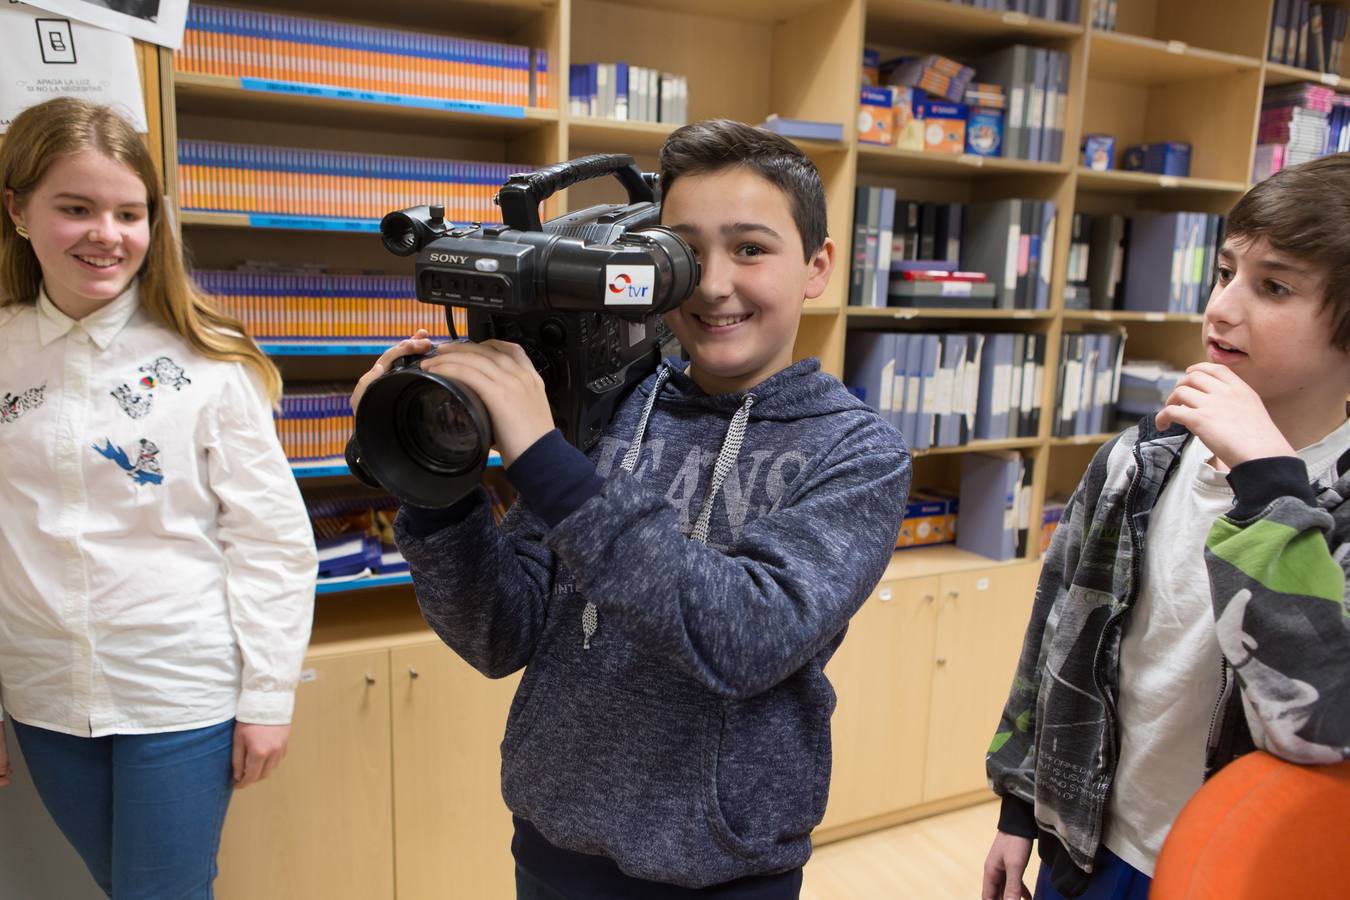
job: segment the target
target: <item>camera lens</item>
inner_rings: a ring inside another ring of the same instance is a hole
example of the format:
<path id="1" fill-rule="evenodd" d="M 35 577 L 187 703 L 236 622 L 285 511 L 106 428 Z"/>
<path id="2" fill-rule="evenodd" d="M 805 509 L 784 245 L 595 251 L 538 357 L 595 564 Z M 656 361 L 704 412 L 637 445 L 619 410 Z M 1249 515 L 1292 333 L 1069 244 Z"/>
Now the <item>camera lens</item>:
<path id="1" fill-rule="evenodd" d="M 450 505 L 477 487 L 493 437 L 489 416 L 476 394 L 461 384 L 405 363 L 372 381 L 357 411 L 355 425 L 362 467 L 399 500 L 425 508 L 442 508 Z"/>
<path id="2" fill-rule="evenodd" d="M 477 466 L 483 455 L 483 442 L 485 438 L 469 410 L 461 399 L 436 382 L 419 380 L 406 388 L 399 398 L 396 418 L 399 441 L 407 455 L 431 471 L 451 475 L 463 473 Z"/>

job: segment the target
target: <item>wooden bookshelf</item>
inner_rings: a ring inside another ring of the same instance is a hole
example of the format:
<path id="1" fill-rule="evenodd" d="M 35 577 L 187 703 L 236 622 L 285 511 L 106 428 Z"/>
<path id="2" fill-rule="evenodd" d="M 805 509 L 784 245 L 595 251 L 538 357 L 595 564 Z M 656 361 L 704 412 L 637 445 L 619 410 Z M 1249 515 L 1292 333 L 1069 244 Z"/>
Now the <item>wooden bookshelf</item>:
<path id="1" fill-rule="evenodd" d="M 964 53 L 1016 43 L 1039 43 L 1080 37 L 1085 32 L 1081 24 L 1053 21 L 1016 12 L 997 12 L 936 0 L 872 0 L 866 4 L 868 38 L 873 41 L 898 46 L 916 43 L 919 35 L 927 50 L 943 53 Z"/>
<path id="2" fill-rule="evenodd" d="M 1080 165 L 1077 170 L 1079 188 L 1085 191 L 1119 194 L 1135 194 L 1145 192 L 1164 191 L 1185 194 L 1234 194 L 1233 200 L 1245 192 L 1249 184 L 1245 182 L 1163 175 L 1145 172 L 1117 170 L 1094 170 Z"/>
<path id="3" fill-rule="evenodd" d="M 886 319 L 897 320 L 919 319 L 928 320 L 978 320 L 983 324 L 1000 321 L 1015 322 L 1047 322 L 1053 320 L 1055 313 L 1050 310 L 1033 310 L 975 309 L 932 307 L 890 307 L 882 308 L 860 307 L 846 307 L 845 314 L 850 321 Z"/>
<path id="4" fill-rule="evenodd" d="M 1182 41 L 1163 41 L 1119 33 L 1094 31 L 1090 43 L 1090 77 L 1098 79 L 1145 86 L 1166 85 L 1195 79 L 1219 77 L 1258 71 L 1262 65 L 1258 59 L 1194 47 Z"/>
<path id="5" fill-rule="evenodd" d="M 924 448 L 911 450 L 915 458 L 933 456 L 992 451 L 1013 450 L 1033 450 L 1039 447 L 1040 439 L 1036 437 L 1002 440 L 974 440 L 962 445 Z"/>
<path id="6" fill-rule="evenodd" d="M 525 107 L 503 107 L 502 112 L 477 111 L 473 108 L 490 106 L 471 102 L 437 101 L 369 95 L 370 99 L 361 99 L 358 91 L 340 91 L 347 96 L 332 96 L 297 85 L 265 79 L 230 78 L 196 73 L 179 73 L 173 78 L 179 113 L 264 122 L 287 122 L 326 127 L 351 127 L 354 123 L 375 132 L 433 128 L 473 134 L 485 139 L 503 139 L 539 129 L 560 119 L 556 109 Z"/>
<path id="7" fill-rule="evenodd" d="M 1267 61 L 1265 65 L 1265 84 L 1269 86 L 1308 82 L 1317 83 L 1342 93 L 1350 92 L 1350 78 L 1338 73 L 1325 73 Z"/>
<path id="8" fill-rule="evenodd" d="M 569 63 L 616 59 L 614 47 L 625 45 L 624 60 L 688 76 L 690 119 L 725 116 L 757 123 L 772 114 L 843 122 L 846 139 L 843 143 L 801 142 L 826 179 L 831 233 L 839 245 L 839 269 L 827 294 L 806 306 L 795 352 L 820 357 L 827 370 L 840 374 L 848 332 L 857 327 L 1027 329 L 1047 336 L 1047 372 L 1055 371 L 1058 340 L 1065 328 L 1101 323 L 1139 327 L 1196 328 L 1201 317 L 1061 309 L 1070 217 L 1075 210 L 1131 212 L 1142 209 L 1224 210 L 1247 189 L 1261 85 L 1295 80 L 1302 72 L 1262 62 L 1266 19 L 1212 26 L 1218 12 L 1231 7 L 1216 0 L 1143 1 L 1120 15 L 1120 31 L 1107 33 L 1015 13 L 998 13 L 938 0 L 769 0 L 732 4 L 714 0 L 645 0 L 623 4 L 599 0 L 517 0 L 470 4 L 469 34 L 513 40 L 547 38 L 557 110 L 527 110 L 518 118 L 419 108 L 384 108 L 380 103 L 247 89 L 238 79 L 183 74 L 172 80 L 180 121 L 211 137 L 255 122 L 259 137 L 315 133 L 327 147 L 345 142 L 362 151 L 376 143 L 410 155 L 448 154 L 491 161 L 506 157 L 538 165 L 589 152 L 628 152 L 649 169 L 672 124 L 612 121 L 569 115 L 564 87 Z M 858 309 L 846 307 L 853 193 L 858 184 L 885 185 L 912 199 L 962 202 L 1018 196 L 1055 201 L 1058 214 L 1049 310 Z M 858 143 L 854 118 L 861 51 L 864 46 L 948 53 L 969 59 L 1016 42 L 1050 47 L 1070 54 L 1070 91 L 1061 163 L 925 153 Z M 1169 137 L 1193 142 L 1192 178 L 1087 169 L 1077 163 L 1079 136 L 1092 130 L 1116 134 L 1117 146 Z M 236 255 L 258 226 L 243 215 L 191 212 L 181 218 L 188 233 L 207 228 Z M 618 199 L 607 180 L 575 186 L 558 203 L 559 210 Z M 1050 439 L 1048 423 L 1025 450 L 1043 467 Z M 361 20 L 352 0 L 321 13 L 336 19 Z M 285 11 L 313 14 L 312 0 L 288 0 Z M 344 237 L 333 244 L 362 244 L 365 264 L 378 253 L 359 238 Z M 327 237 L 295 233 L 308 252 Z M 1255 0 L 1237 0 L 1236 10 L 1250 18 Z M 632 42 L 633 33 L 661 35 L 660 41 Z M 1045 384 L 1045 403 L 1053 399 L 1054 384 Z"/>
<path id="9" fill-rule="evenodd" d="M 951 544 L 926 547 L 915 547 L 898 550 L 894 553 L 883 577 L 883 582 L 898 580 L 909 580 L 964 572 L 992 570 L 1019 564 L 1025 560 L 1012 560 L 996 562 L 977 554 L 962 550 Z"/>
<path id="10" fill-rule="evenodd" d="M 836 272 L 826 295 L 805 305 L 794 354 L 819 357 L 825 370 L 841 376 L 847 337 L 853 329 L 1025 331 L 1046 337 L 1047 353 L 1042 409 L 1053 404 L 1060 338 L 1099 325 L 1128 328 L 1127 359 L 1157 358 L 1182 366 L 1198 357 L 1202 316 L 1063 309 L 1072 214 L 1178 210 L 1226 212 L 1249 185 L 1263 87 L 1312 80 L 1350 91 L 1350 80 L 1265 62 L 1271 0 L 1132 0 L 1121 5 L 1117 32 L 933 0 L 472 0 L 456 4 L 453 24 L 421 0 L 374 10 L 353 0 L 277 0 L 274 11 L 424 30 L 430 28 L 547 48 L 554 109 L 526 109 L 519 118 L 248 88 L 237 79 L 173 74 L 168 53 L 159 54 L 164 86 L 162 138 L 170 163 L 179 136 L 544 166 L 590 152 L 627 152 L 649 171 L 672 124 L 604 121 L 568 114 L 567 75 L 569 63 L 623 61 L 688 76 L 690 120 L 727 117 L 758 124 L 771 114 L 843 123 L 844 142 L 799 142 L 820 169 L 826 186 L 830 232 L 838 247 Z M 1016 197 L 1055 201 L 1057 213 L 1049 310 L 869 309 L 847 307 L 854 192 L 859 185 L 894 187 L 904 199 L 962 203 Z M 942 53 L 968 60 L 1019 42 L 1069 53 L 1069 90 L 1062 159 L 1057 163 L 912 152 L 857 142 L 857 97 L 862 49 Z M 190 212 L 179 217 L 188 243 L 202 268 L 225 267 L 240 259 L 271 259 L 405 272 L 409 263 L 386 255 L 371 235 L 260 228 L 243 215 Z M 1013 450 L 1035 463 L 1030 522 L 1037 531 L 1045 498 L 1067 492 L 1108 433 L 1056 438 L 1043 414 L 1038 435 L 921 451 L 914 458 L 914 488 L 955 490 L 964 453 L 986 450 Z M 395 632 L 424 642 L 406 586 L 364 590 L 323 599 L 315 640 L 367 651 L 387 646 Z M 946 545 L 898 550 L 888 565 L 884 581 L 915 585 L 921 596 L 941 595 L 945 580 L 988 579 L 1009 591 L 1019 589 L 1014 571 L 1035 567 L 1038 541 L 1033 538 L 1026 558 L 999 563 Z M 1190 178 L 1083 168 L 1077 153 L 1083 133 L 1114 134 L 1118 153 L 1131 144 L 1163 140 L 1188 140 L 1193 146 Z M 617 187 L 608 179 L 575 186 L 553 202 L 547 214 L 618 199 Z M 286 375 L 357 371 L 369 361 L 357 356 L 324 360 L 277 353 Z M 176 177 L 171 163 L 165 173 L 172 192 Z"/>
<path id="11" fill-rule="evenodd" d="M 720 0 L 626 0 L 625 6 L 661 13 L 698 16 L 716 21 L 739 22 L 763 26 L 772 26 L 781 22 L 791 20 L 829 5 L 828 0 L 737 0 L 731 3 Z"/>
<path id="12" fill-rule="evenodd" d="M 934 0 L 752 0 L 748 2 L 649 0 L 620 4 L 598 0 L 487 0 L 462 5 L 466 18 L 455 23 L 466 35 L 541 42 L 549 51 L 558 109 L 530 109 L 514 118 L 246 89 L 239 79 L 184 74 L 170 79 L 176 109 L 165 116 L 185 136 L 217 137 L 250 125 L 248 140 L 284 140 L 302 130 L 324 146 L 383 147 L 392 152 L 543 164 L 591 151 L 629 152 L 648 168 L 673 125 L 573 117 L 566 110 L 565 74 L 571 62 L 614 59 L 620 45 L 628 62 L 687 75 L 691 120 L 721 115 L 754 122 L 773 114 L 843 122 L 847 139 L 843 143 L 802 142 L 826 177 L 831 232 L 839 246 L 840 268 L 826 296 L 806 306 L 796 352 L 820 356 L 828 370 L 840 373 L 848 330 L 893 322 L 899 327 L 964 327 L 1029 329 L 1045 334 L 1053 354 L 1065 326 L 1095 323 L 1194 329 L 1201 317 L 1061 309 L 1070 217 L 1075 210 L 1131 212 L 1142 209 L 1223 211 L 1247 189 L 1262 85 L 1310 79 L 1314 74 L 1262 61 L 1270 12 L 1264 0 L 1141 0 L 1122 10 L 1116 33 Z M 1050 310 L 855 309 L 845 306 L 853 191 L 859 183 L 890 185 L 914 199 L 962 202 L 1014 196 L 1055 200 L 1058 211 Z M 923 153 L 858 143 L 854 118 L 860 54 L 865 45 L 971 57 L 1014 43 L 1048 46 L 1071 54 L 1070 94 L 1061 163 Z M 1086 169 L 1075 159 L 1081 133 L 1114 133 L 1118 149 L 1145 140 L 1189 139 L 1194 146 L 1191 178 Z M 241 215 L 191 212 L 180 217 L 190 242 L 204 254 L 240 256 L 251 239 L 270 250 L 291 246 L 308 256 L 329 237 L 317 233 L 279 239 Z M 280 10 L 361 22 L 368 14 L 352 0 L 320 8 L 310 0 L 286 0 Z M 612 185 L 597 183 L 572 187 L 559 209 L 614 199 Z M 359 237 L 334 240 L 332 255 L 346 257 L 343 245 L 362 244 L 363 265 L 380 255 Z M 1051 439 L 1046 429 L 1027 450 L 1041 461 Z M 419 19 L 413 10 L 393 15 L 395 25 Z M 660 40 L 631 42 L 634 33 L 660 35 Z"/>
<path id="13" fill-rule="evenodd" d="M 1050 438 L 1051 448 L 1060 447 L 1094 446 L 1102 444 L 1116 436 L 1117 432 L 1107 432 L 1109 433 L 1089 434 Z"/>
<path id="14" fill-rule="evenodd" d="M 1200 324 L 1203 320 L 1203 314 L 1186 314 L 1114 310 L 1064 310 L 1063 317 L 1066 322 L 1089 322 L 1122 323 L 1134 322 L 1155 323 Z"/>
<path id="15" fill-rule="evenodd" d="M 1012 176 L 1049 177 L 1065 175 L 1072 166 L 1069 162 L 1053 163 L 979 156 L 972 154 L 949 154 L 931 153 L 870 144 L 860 143 L 858 150 L 858 169 L 861 174 L 920 176 L 930 175 L 941 178 L 968 178 L 982 180 Z"/>

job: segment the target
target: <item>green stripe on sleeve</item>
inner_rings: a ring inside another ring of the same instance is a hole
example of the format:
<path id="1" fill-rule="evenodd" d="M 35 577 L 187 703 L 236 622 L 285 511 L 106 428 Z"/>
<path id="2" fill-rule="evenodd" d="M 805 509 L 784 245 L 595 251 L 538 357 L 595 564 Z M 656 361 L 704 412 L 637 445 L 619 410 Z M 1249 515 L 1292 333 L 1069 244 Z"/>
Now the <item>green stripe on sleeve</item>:
<path id="1" fill-rule="evenodd" d="M 1345 596 L 1345 574 L 1331 557 L 1324 536 L 1318 531 L 1300 531 L 1290 526 L 1262 518 L 1241 529 L 1221 516 L 1212 527 L 1205 543 L 1209 550 L 1270 591 L 1316 597 L 1343 604 Z"/>

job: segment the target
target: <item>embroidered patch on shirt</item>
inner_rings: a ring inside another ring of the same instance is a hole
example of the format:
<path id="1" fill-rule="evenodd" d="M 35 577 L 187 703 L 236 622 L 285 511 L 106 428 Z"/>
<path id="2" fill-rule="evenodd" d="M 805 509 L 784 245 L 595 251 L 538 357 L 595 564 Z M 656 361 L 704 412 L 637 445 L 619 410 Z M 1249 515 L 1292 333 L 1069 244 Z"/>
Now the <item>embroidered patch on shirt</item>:
<path id="1" fill-rule="evenodd" d="M 131 462 L 125 450 L 112 444 L 110 439 L 105 439 L 105 447 L 92 446 L 101 455 L 113 461 L 128 474 L 130 478 L 138 484 L 162 484 L 163 477 L 158 459 L 159 447 L 147 439 L 139 439 L 139 454 L 135 464 Z"/>
<path id="2" fill-rule="evenodd" d="M 151 412 L 153 401 L 153 394 L 148 393 L 139 395 L 133 392 L 132 388 L 126 384 L 122 384 L 110 393 L 117 401 L 122 410 L 133 419 L 139 419 Z"/>
<path id="3" fill-rule="evenodd" d="M 41 406 L 44 401 L 45 383 L 44 385 L 27 389 L 21 394 L 16 396 L 6 392 L 0 400 L 0 423 L 12 423 L 27 413 Z"/>
<path id="4" fill-rule="evenodd" d="M 161 356 L 153 360 L 150 364 L 138 367 L 139 376 L 135 383 L 143 393 L 137 394 L 130 384 L 122 384 L 111 393 L 126 414 L 135 420 L 141 418 L 150 413 L 153 406 L 154 396 L 153 389 L 162 386 L 172 387 L 176 392 L 191 383 L 184 369 L 167 356 Z"/>
<path id="5" fill-rule="evenodd" d="M 141 385 L 148 390 L 158 384 L 172 387 L 176 390 L 181 390 L 183 386 L 190 384 L 191 380 L 186 377 L 185 370 L 168 357 L 162 356 L 157 358 L 149 365 L 139 367 L 139 372 L 146 374 L 141 380 Z"/>

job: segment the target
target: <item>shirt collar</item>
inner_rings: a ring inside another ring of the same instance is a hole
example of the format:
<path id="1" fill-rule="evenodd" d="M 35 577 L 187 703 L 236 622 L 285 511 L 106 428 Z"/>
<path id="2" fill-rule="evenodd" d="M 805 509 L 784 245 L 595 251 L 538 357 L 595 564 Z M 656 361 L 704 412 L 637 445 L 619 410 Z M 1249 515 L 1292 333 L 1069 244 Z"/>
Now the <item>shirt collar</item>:
<path id="1" fill-rule="evenodd" d="M 44 347 L 76 328 L 84 331 L 101 350 L 106 349 L 139 309 L 138 283 L 134 280 L 125 292 L 104 307 L 78 320 L 73 319 L 60 310 L 50 299 L 46 293 L 45 286 L 40 287 L 37 300 L 40 344 Z"/>

